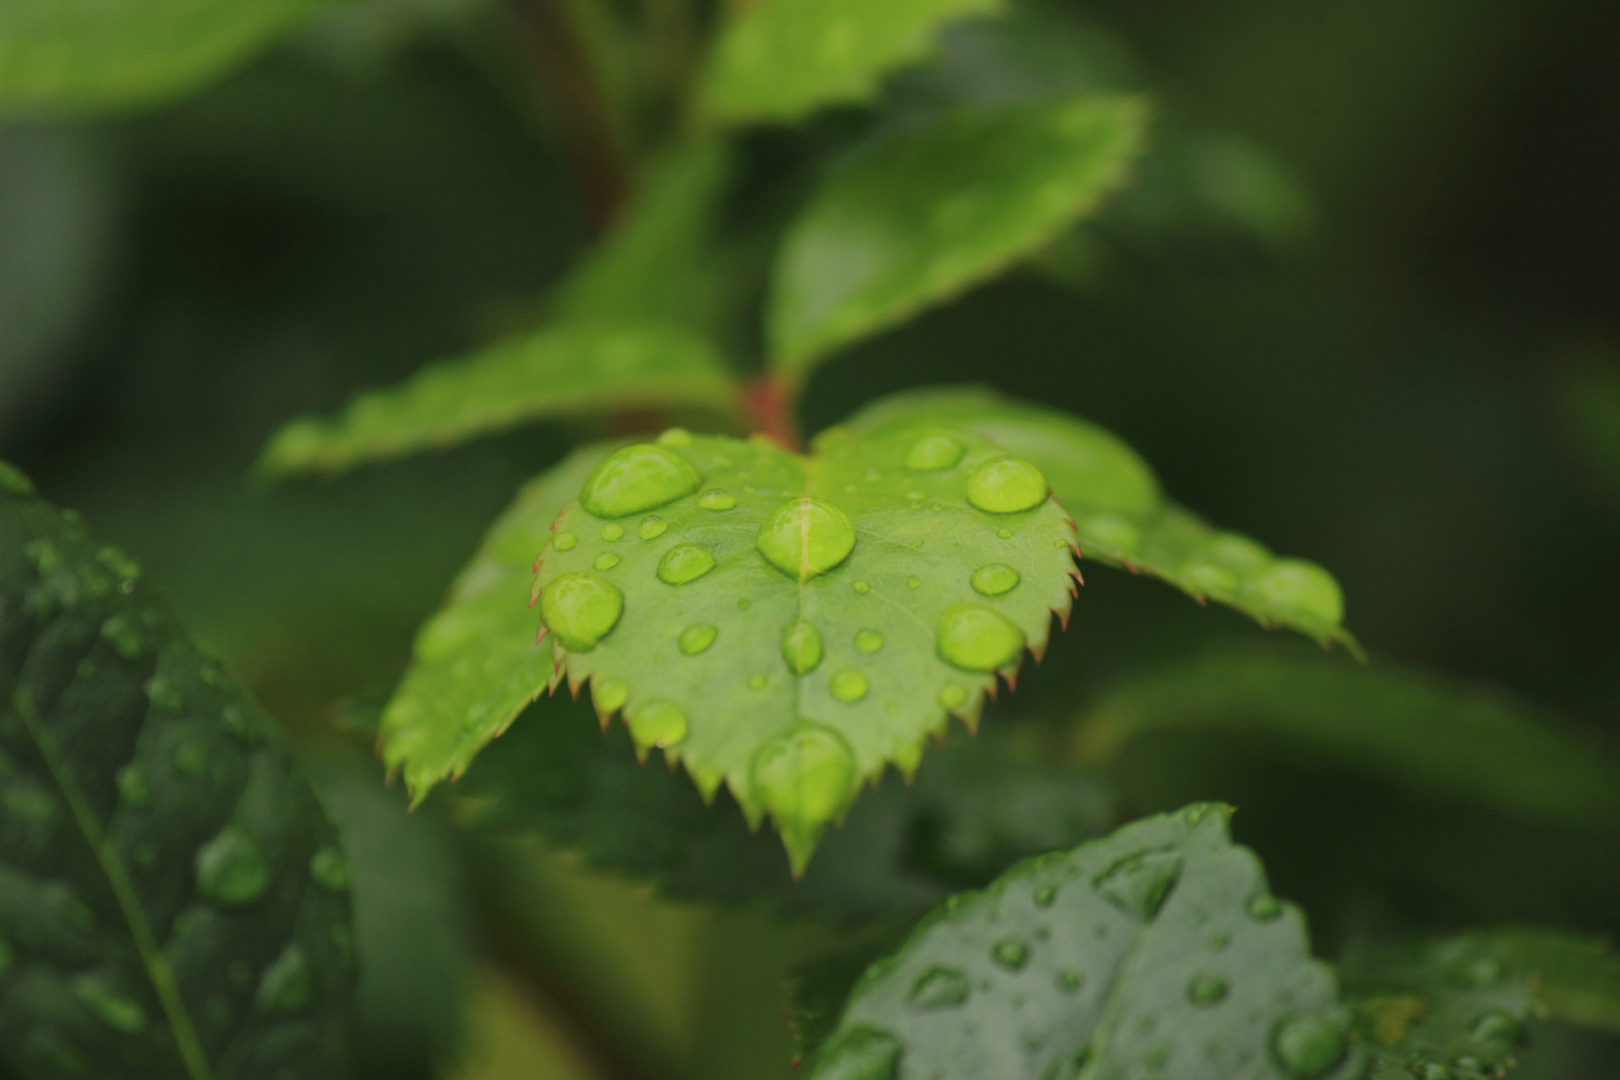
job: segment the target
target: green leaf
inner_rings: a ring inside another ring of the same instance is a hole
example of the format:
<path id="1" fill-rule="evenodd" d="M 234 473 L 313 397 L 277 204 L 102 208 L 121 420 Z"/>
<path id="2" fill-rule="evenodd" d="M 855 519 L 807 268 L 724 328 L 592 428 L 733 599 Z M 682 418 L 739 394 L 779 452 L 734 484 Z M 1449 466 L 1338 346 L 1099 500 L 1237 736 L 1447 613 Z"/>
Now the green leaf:
<path id="1" fill-rule="evenodd" d="M 153 103 L 190 91 L 220 76 L 327 5 L 324 0 L 168 0 L 9 0 L 0 7 L 0 109 L 66 108 L 76 110 L 127 107 Z"/>
<path id="2" fill-rule="evenodd" d="M 1610 484 L 1616 492 L 1620 492 L 1620 358 L 1608 353 L 1594 351 L 1590 354 L 1578 356 L 1567 366 L 1562 379 L 1561 395 L 1570 436 L 1592 469 Z"/>
<path id="3" fill-rule="evenodd" d="M 737 390 L 725 360 L 710 338 L 718 294 L 717 276 L 706 243 L 730 167 L 721 147 L 712 144 L 699 144 L 664 160 L 649 176 L 639 199 L 615 230 L 560 288 L 551 325 L 458 359 L 428 366 L 401 386 L 365 393 L 334 419 L 302 418 L 283 427 L 266 449 L 260 467 L 271 474 L 311 471 L 334 472 L 435 447 L 445 447 L 533 420 L 649 408 L 702 408 L 725 414 L 735 411 Z"/>
<path id="4" fill-rule="evenodd" d="M 795 120 L 825 105 L 866 102 L 876 96 L 881 77 L 888 71 L 922 59 L 934 51 L 937 28 L 948 20 L 1000 11 L 1002 0 L 770 0 L 739 6 L 718 39 L 700 91 L 704 112 L 722 123 Z"/>
<path id="5" fill-rule="evenodd" d="M 1620 769 L 1587 742 L 1563 732 L 1557 719 L 1521 701 L 1400 669 L 1355 670 L 1313 659 L 1233 653 L 1206 658 L 1128 683 L 1087 711 L 1076 742 L 1083 758 L 1095 763 L 1111 759 L 1130 740 L 1152 731 L 1200 729 L 1265 734 L 1388 777 L 1421 794 L 1446 796 L 1559 823 L 1603 827 L 1620 823 Z"/>
<path id="6" fill-rule="evenodd" d="M 1160 1075 L 1195 1080 L 1241 1076 L 1269 1080 L 1347 1080 L 1360 1075 L 1365 1060 L 1350 1038 L 1330 969 L 1311 958 L 1302 917 L 1269 895 L 1259 860 L 1228 840 L 1225 807 L 1197 804 L 1176 814 L 1140 820 L 1103 839 L 1019 865 L 983 892 L 958 895 L 923 921 L 899 951 L 869 968 L 850 997 L 837 1028 L 817 1052 L 814 1080 L 887 1080 L 897 1076 L 1073 1078 Z"/>
<path id="7" fill-rule="evenodd" d="M 340 1070 L 354 969 L 343 853 L 317 801 L 270 723 L 212 660 L 200 655 L 139 579 L 140 568 L 122 552 L 95 542 L 74 516 L 28 496 L 17 474 L 7 469 L 0 509 L 0 796 L 8 812 L 0 820 L 0 1064 L 22 1076 L 328 1077 Z"/>
<path id="8" fill-rule="evenodd" d="M 784 240 L 776 261 L 768 321 L 772 365 L 797 379 L 820 358 L 861 338 L 890 327 L 989 278 L 1048 242 L 1065 226 L 1096 207 L 1105 193 L 1120 185 L 1141 144 L 1146 113 L 1142 100 L 1130 97 L 1094 96 L 956 113 L 922 129 L 904 131 L 848 162 L 815 194 Z"/>
<path id="9" fill-rule="evenodd" d="M 1247 536 L 1216 529 L 1164 497 L 1150 469 L 1128 446 L 1106 430 L 1058 411 L 1025 404 L 976 388 L 943 388 L 894 395 L 857 413 L 848 423 L 859 434 L 879 434 L 920 423 L 956 424 L 980 432 L 1039 467 L 1049 478 L 1055 495 L 1076 519 L 1084 558 L 1161 578 L 1200 601 L 1214 600 L 1248 614 L 1265 626 L 1280 625 L 1306 634 L 1322 644 L 1339 643 L 1359 657 L 1362 652 L 1354 637 L 1340 625 L 1344 606 L 1338 584 L 1324 569 L 1306 560 L 1278 557 Z"/>

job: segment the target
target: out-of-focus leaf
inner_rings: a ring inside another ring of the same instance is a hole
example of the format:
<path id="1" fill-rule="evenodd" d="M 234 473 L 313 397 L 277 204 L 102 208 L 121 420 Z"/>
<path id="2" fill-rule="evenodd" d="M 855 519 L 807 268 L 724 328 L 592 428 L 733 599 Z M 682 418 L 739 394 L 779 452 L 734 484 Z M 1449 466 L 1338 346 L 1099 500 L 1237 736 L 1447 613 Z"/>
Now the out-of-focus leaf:
<path id="1" fill-rule="evenodd" d="M 1181 1080 L 1222 1080 L 1237 1076 L 1281 1080 L 1357 1078 L 1365 1065 L 1362 1051 L 1351 1039 L 1330 969 L 1311 957 L 1300 912 L 1270 897 L 1258 858 L 1228 840 L 1225 807 L 1202 804 L 1125 826 L 1107 838 L 1020 864 L 981 893 L 961 894 L 923 920 L 899 951 L 871 966 L 855 987 L 836 1029 L 818 1049 L 811 1076 L 825 1080 L 861 1077 L 1012 1078 L 1174 1076 Z"/>
<path id="2" fill-rule="evenodd" d="M 774 270 L 768 325 L 772 365 L 794 380 L 826 355 L 861 338 L 890 327 L 994 275 L 1051 240 L 1061 229 L 1098 206 L 1103 196 L 1119 185 L 1141 145 L 1146 111 L 1140 98 L 1096 96 L 952 114 L 925 128 L 900 132 L 847 162 L 818 191 L 785 236 Z"/>
<path id="3" fill-rule="evenodd" d="M 0 821 L 0 1060 L 21 1076 L 326 1077 L 340 1071 L 354 971 L 344 855 L 317 801 L 270 723 L 213 661 L 198 653 L 140 580 L 139 567 L 119 550 L 96 543 L 72 513 L 60 513 L 30 494 L 26 481 L 8 467 L 0 470 L 0 788 L 8 813 Z"/>
<path id="4" fill-rule="evenodd" d="M 948 20 L 1000 10 L 1002 0 L 770 0 L 738 7 L 718 39 L 700 91 L 705 112 L 722 122 L 792 121 L 828 104 L 861 103 L 875 96 L 881 76 L 893 69 L 923 59 L 934 49 L 937 29 Z"/>
<path id="5" fill-rule="evenodd" d="M 1593 469 L 1608 481 L 1620 493 L 1620 360 L 1610 354 L 1584 357 L 1568 370 L 1563 381 L 1563 399 L 1571 435 Z"/>
<path id="6" fill-rule="evenodd" d="M 329 0 L 9 0 L 0 7 L 0 109 L 64 108 L 73 110 L 119 108 L 153 103 L 188 92 L 224 74 L 328 4 Z"/>
<path id="7" fill-rule="evenodd" d="M 979 388 L 944 388 L 896 394 L 860 411 L 847 422 L 858 434 L 881 434 L 924 422 L 959 425 L 980 432 L 1008 450 L 1036 464 L 1049 479 L 1055 495 L 1075 517 L 1084 558 L 1162 578 L 1202 602 L 1210 598 L 1244 612 L 1266 626 L 1281 625 L 1301 632 L 1324 644 L 1339 642 L 1359 657 L 1359 644 L 1341 624 L 1343 603 L 1337 582 L 1322 568 L 1304 560 L 1277 557 L 1251 538 L 1214 528 L 1164 497 L 1150 468 L 1127 445 L 1106 430 L 1061 412 L 1021 403 Z"/>
<path id="8" fill-rule="evenodd" d="M 736 387 L 725 360 L 707 334 L 715 313 L 717 286 L 707 246 L 708 233 L 729 170 L 721 148 L 703 143 L 666 160 L 647 180 L 641 197 L 613 233 L 560 288 L 551 325 L 462 358 L 429 366 L 400 386 L 364 394 L 334 419 L 303 418 L 283 427 L 267 448 L 260 466 L 268 472 L 337 471 L 430 448 L 447 446 L 536 419 L 649 408 L 697 407 L 725 414 L 736 409 Z"/>
<path id="9" fill-rule="evenodd" d="M 1556 719 L 1523 702 L 1410 672 L 1349 669 L 1317 659 L 1235 653 L 1207 658 L 1127 684 L 1087 711 L 1076 739 L 1082 757 L 1094 763 L 1109 759 L 1134 737 L 1155 730 L 1211 729 L 1272 735 L 1395 780 L 1420 793 L 1442 795 L 1559 823 L 1601 827 L 1620 823 L 1620 768 L 1583 740 L 1562 732 Z"/>

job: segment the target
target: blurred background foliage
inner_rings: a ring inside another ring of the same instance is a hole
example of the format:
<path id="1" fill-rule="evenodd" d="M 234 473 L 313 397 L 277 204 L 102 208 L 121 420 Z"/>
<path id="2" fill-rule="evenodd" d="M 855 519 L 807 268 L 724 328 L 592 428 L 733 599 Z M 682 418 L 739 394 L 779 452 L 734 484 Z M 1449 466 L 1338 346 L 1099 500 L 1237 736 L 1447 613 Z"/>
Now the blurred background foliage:
<path id="1" fill-rule="evenodd" d="M 407 658 L 411 636 L 517 486 L 594 428 L 542 426 L 326 481 L 267 485 L 252 479 L 253 462 L 276 427 L 527 324 L 601 222 L 602 204 L 578 194 L 593 153 L 545 103 L 512 11 L 473 0 L 359 0 L 314 11 L 292 36 L 192 95 L 92 116 L 25 103 L 0 126 L 0 453 L 142 562 L 188 624 L 295 735 L 350 843 L 361 956 L 361 1061 L 374 1077 L 786 1076 L 783 973 L 834 933 L 823 923 L 754 906 L 709 908 L 591 866 L 526 834 L 480 831 L 477 790 L 406 815 L 401 791 L 383 788 L 363 730 Z M 810 378 L 803 427 L 813 432 L 885 391 L 974 380 L 1089 417 L 1127 438 L 1186 506 L 1333 569 L 1348 597 L 1347 621 L 1384 671 L 1391 659 L 1542 704 L 1569 731 L 1620 755 L 1620 65 L 1620 9 L 1593 0 L 1236 1 L 1052 4 L 1093 57 L 1097 86 L 1147 88 L 1161 113 L 1139 186 L 1027 268 L 835 358 Z M 1127 814 L 1212 797 L 1237 803 L 1236 836 L 1264 856 L 1278 892 L 1305 904 L 1322 952 L 1366 930 L 1538 920 L 1599 934 L 1620 931 L 1620 854 L 1615 841 L 1557 821 L 1527 821 L 1368 773 L 1341 747 L 1304 751 L 1265 731 L 1189 726 L 1137 735 L 1106 766 Z M 1243 618 L 1097 568 L 1044 664 L 984 724 L 1060 728 L 1134 679 L 1261 636 Z M 1017 95 L 1006 73 L 1039 80 L 1040 34 L 948 38 L 940 61 L 890 82 L 895 124 L 959 95 Z M 739 219 L 768 218 L 819 146 L 866 122 L 854 107 L 748 137 Z M 614 52 L 584 0 L 569 9 L 599 58 L 609 101 L 652 101 L 632 80 L 690 64 L 688 28 L 670 24 L 654 62 Z M 1535 1076 L 1612 1076 L 1615 1042 L 1548 1031 Z M 624 108 L 612 138 L 638 145 L 667 118 Z M 1310 648 L 1262 640 L 1270 655 Z"/>

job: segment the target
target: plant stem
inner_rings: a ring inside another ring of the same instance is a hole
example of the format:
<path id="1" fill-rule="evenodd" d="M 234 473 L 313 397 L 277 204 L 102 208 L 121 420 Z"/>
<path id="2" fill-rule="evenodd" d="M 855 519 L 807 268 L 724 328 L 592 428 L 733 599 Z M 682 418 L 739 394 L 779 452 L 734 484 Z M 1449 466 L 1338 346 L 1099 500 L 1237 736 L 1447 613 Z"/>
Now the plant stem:
<path id="1" fill-rule="evenodd" d="M 776 376 L 762 375 L 749 382 L 743 389 L 744 409 L 754 430 L 792 452 L 801 452 L 802 446 L 793 416 L 794 394 L 790 384 Z"/>

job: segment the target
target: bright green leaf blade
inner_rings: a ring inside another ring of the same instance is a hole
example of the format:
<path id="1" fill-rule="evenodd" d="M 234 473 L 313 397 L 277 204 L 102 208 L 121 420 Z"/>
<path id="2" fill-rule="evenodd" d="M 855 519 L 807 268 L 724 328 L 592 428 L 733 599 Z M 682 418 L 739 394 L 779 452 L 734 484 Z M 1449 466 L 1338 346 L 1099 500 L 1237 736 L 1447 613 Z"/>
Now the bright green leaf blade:
<path id="1" fill-rule="evenodd" d="M 1119 185 L 1141 145 L 1147 110 L 1140 98 L 1096 96 L 955 114 L 923 129 L 903 132 L 848 163 L 819 190 L 786 235 L 776 260 L 767 329 L 773 366 L 797 379 L 820 358 L 861 338 L 890 327 L 994 275 L 1050 240 L 1065 226 L 1096 207 L 1103 195 Z"/>
<path id="2" fill-rule="evenodd" d="M 742 6 L 720 34 L 700 92 L 704 112 L 722 123 L 795 120 L 825 105 L 860 103 L 875 97 L 881 77 L 888 71 L 921 60 L 934 51 L 937 28 L 950 19 L 999 11 L 1002 0 L 770 0 Z"/>
<path id="3" fill-rule="evenodd" d="M 1007 458 L 984 438 L 960 429 L 918 428 L 879 439 L 823 438 L 809 459 L 768 444 L 666 431 L 659 444 L 627 448 L 605 462 L 559 519 L 536 584 L 542 614 L 573 686 L 592 680 L 594 700 L 607 716 L 622 706 L 643 752 L 656 744 L 685 764 L 705 792 L 725 782 L 753 820 L 768 811 L 776 819 L 796 868 L 802 868 L 821 832 L 890 761 L 913 772 L 926 736 L 941 733 L 951 712 L 973 722 L 985 692 L 1016 671 L 1025 648 L 1043 651 L 1052 613 L 1067 614 L 1072 598 L 1072 526 L 1031 467 Z M 934 447 L 924 469 L 906 467 L 917 446 Z M 988 567 L 996 581 L 975 588 L 973 574 Z"/>
<path id="4" fill-rule="evenodd" d="M 0 475 L 0 787 L 6 809 L 0 843 L 0 1067 L 21 1076 L 324 1077 L 340 1073 L 354 972 L 345 864 L 340 845 L 287 747 L 250 699 L 190 643 L 141 580 L 134 561 L 90 536 L 76 518 L 29 496 L 26 482 L 8 466 Z"/>
<path id="5" fill-rule="evenodd" d="M 1128 446 L 1106 430 L 1058 411 L 1024 404 L 978 388 L 944 388 L 893 395 L 857 413 L 847 424 L 859 434 L 877 434 L 921 423 L 955 424 L 978 431 L 1039 467 L 1049 478 L 1056 496 L 1076 519 L 1084 558 L 1159 577 L 1202 602 L 1212 599 L 1249 615 L 1266 626 L 1279 625 L 1301 632 L 1322 644 L 1339 643 L 1360 657 L 1360 646 L 1342 625 L 1343 601 L 1337 582 L 1322 568 L 1305 560 L 1277 557 L 1251 538 L 1214 528 L 1163 496 L 1150 469 Z"/>
<path id="6" fill-rule="evenodd" d="M 325 6 L 325 0 L 32 0 L 9 0 L 0 6 L 0 109 L 66 108 L 74 110 L 128 107 L 152 103 L 185 93 L 221 75 Z"/>
<path id="7" fill-rule="evenodd" d="M 1093 762 L 1107 761 L 1132 739 L 1153 731 L 1198 729 L 1263 734 L 1387 777 L 1420 794 L 1445 796 L 1558 823 L 1604 827 L 1620 822 L 1620 769 L 1585 741 L 1561 731 L 1557 719 L 1517 700 L 1398 669 L 1357 670 L 1316 659 L 1234 653 L 1207 658 L 1127 684 L 1087 711 L 1077 738 L 1082 757 Z"/>
<path id="8" fill-rule="evenodd" d="M 898 952 L 872 966 L 854 989 L 837 1029 L 819 1049 L 812 1077 L 818 1080 L 928 1076 L 939 1079 L 1172 1076 L 1178 1079 L 1343 1080 L 1361 1075 L 1361 1052 L 1348 1038 L 1331 971 L 1311 958 L 1300 913 L 1270 897 L 1258 858 L 1228 840 L 1224 807 L 1201 805 L 1128 825 L 1105 839 L 1024 863 L 980 893 L 958 895 L 923 921 Z"/>

